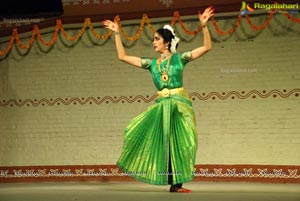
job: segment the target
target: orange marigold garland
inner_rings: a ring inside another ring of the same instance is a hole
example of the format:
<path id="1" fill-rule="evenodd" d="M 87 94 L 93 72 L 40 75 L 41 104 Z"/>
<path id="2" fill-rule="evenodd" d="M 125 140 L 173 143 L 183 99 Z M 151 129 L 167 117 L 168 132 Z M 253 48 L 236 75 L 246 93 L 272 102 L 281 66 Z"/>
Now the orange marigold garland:
<path id="1" fill-rule="evenodd" d="M 18 32 L 16 28 L 13 29 L 11 37 L 7 47 L 3 50 L 0 50 L 0 56 L 6 55 L 11 49 L 15 40 L 20 49 L 29 49 L 33 43 L 35 39 L 35 35 L 37 35 L 39 40 L 43 45 L 48 46 L 52 46 L 57 40 L 58 35 L 60 30 L 65 38 L 70 41 L 76 41 L 81 38 L 87 27 L 88 26 L 95 38 L 105 40 L 112 35 L 112 31 L 108 31 L 108 33 L 104 35 L 100 35 L 94 30 L 93 25 L 90 18 L 86 18 L 82 28 L 77 35 L 73 36 L 69 36 L 63 28 L 61 20 L 57 18 L 55 30 L 53 37 L 48 43 L 43 39 L 39 29 L 38 25 L 34 25 L 31 38 L 27 45 L 23 45 L 19 37 Z M 156 32 L 152 25 L 149 18 L 145 13 L 143 16 L 139 27 L 136 33 L 133 37 L 129 36 L 124 30 L 121 23 L 120 17 L 116 15 L 115 20 L 117 21 L 120 28 L 121 32 L 126 39 L 130 41 L 135 41 L 140 37 L 146 22 L 149 29 L 153 32 Z M 190 35 L 194 35 L 201 31 L 201 25 L 196 30 L 192 31 L 188 30 L 185 26 L 178 11 L 175 11 L 170 24 L 172 26 L 174 26 L 177 20 L 185 33 Z M 240 25 L 242 19 L 242 15 L 239 15 L 237 20 L 232 28 L 227 31 L 224 31 L 220 29 L 214 17 L 210 18 L 215 29 L 218 34 L 223 35 L 232 34 Z M 253 30 L 261 30 L 267 27 L 270 23 L 273 17 L 274 12 L 270 12 L 269 16 L 265 23 L 259 26 L 254 25 L 248 15 L 245 15 L 247 22 Z M 300 24 L 300 19 L 295 18 L 287 12 L 282 12 L 283 15 L 287 16 L 290 21 Z M 283 11 L 285 9 L 280 9 Z"/>
<path id="2" fill-rule="evenodd" d="M 195 31 L 191 31 L 186 28 L 184 24 L 178 11 L 176 11 L 175 13 L 174 11 L 174 16 L 172 21 L 171 22 L 172 27 L 175 23 L 176 18 L 177 19 L 181 27 L 184 31 L 186 34 L 190 35 L 194 35 L 201 31 L 202 29 L 203 28 L 199 25 L 197 29 Z"/>
<path id="3" fill-rule="evenodd" d="M 86 18 L 87 26 L 88 24 L 89 28 L 95 37 L 95 38 L 105 40 L 108 38 L 112 35 L 112 31 L 110 29 L 107 34 L 103 35 L 99 35 L 94 29 L 91 21 L 90 18 Z"/>
<path id="4" fill-rule="evenodd" d="M 121 22 L 120 24 L 120 20 L 119 16 L 116 16 L 114 20 L 117 21 L 119 27 L 121 32 L 126 39 L 130 41 L 135 41 L 139 38 L 140 38 L 142 32 L 144 27 L 145 21 L 146 21 L 145 18 L 142 19 L 139 27 L 137 32 L 136 33 L 133 37 L 131 37 L 124 31 L 124 27 L 123 29 Z"/>
<path id="5" fill-rule="evenodd" d="M 19 48 L 24 49 L 29 49 L 32 45 L 34 41 L 36 33 L 35 28 L 32 32 L 32 35 L 30 40 L 28 44 L 27 45 L 23 45 L 19 38 L 19 36 L 16 28 L 14 28 L 13 31 L 13 33 L 15 37 L 17 43 L 19 47 Z"/>
<path id="6" fill-rule="evenodd" d="M 260 26 L 257 26 L 253 24 L 248 14 L 244 15 L 246 16 L 246 19 L 248 23 L 253 30 L 261 30 L 265 28 L 269 25 L 273 17 L 274 13 L 272 12 L 270 12 L 270 13 L 267 20 L 266 19 L 265 23 Z"/>
<path id="7" fill-rule="evenodd" d="M 153 28 L 153 27 L 148 16 L 146 15 L 148 14 L 143 14 L 143 18 L 145 22 L 146 22 L 148 27 L 153 33 L 157 31 Z"/>
<path id="8" fill-rule="evenodd" d="M 3 56 L 7 54 L 11 49 L 15 40 L 15 36 L 14 33 L 13 33 L 10 39 L 8 46 L 7 45 L 6 49 L 2 50 L 0 50 L 0 56 Z"/>
<path id="9" fill-rule="evenodd" d="M 294 17 L 287 12 L 283 12 L 283 15 L 287 17 L 288 17 L 289 20 L 296 23 L 300 24 L 300 19 L 298 19 Z M 283 9 L 280 10 L 285 11 Z"/>
<path id="10" fill-rule="evenodd" d="M 63 35 L 67 40 L 72 41 L 76 41 L 80 38 L 82 37 L 83 33 L 84 33 L 87 26 L 87 20 L 85 20 L 85 21 L 82 28 L 81 29 L 77 35 L 73 36 L 72 37 L 67 34 L 64 29 L 62 25 L 61 28 L 62 29 L 60 29 Z"/>
<path id="11" fill-rule="evenodd" d="M 240 14 L 239 16 L 236 22 L 235 21 L 235 26 L 227 31 L 225 32 L 220 29 L 218 25 L 216 19 L 215 21 L 214 17 L 211 18 L 213 25 L 218 34 L 223 35 L 232 34 L 236 28 L 237 29 L 240 25 L 242 17 Z"/>
<path id="12" fill-rule="evenodd" d="M 56 42 L 58 35 L 58 34 L 60 27 L 58 23 L 55 28 L 54 34 L 52 38 L 49 42 L 46 42 L 42 37 L 40 33 L 39 27 L 36 25 L 34 25 L 34 29 L 37 35 L 39 40 L 43 45 L 47 46 L 51 46 Z"/>

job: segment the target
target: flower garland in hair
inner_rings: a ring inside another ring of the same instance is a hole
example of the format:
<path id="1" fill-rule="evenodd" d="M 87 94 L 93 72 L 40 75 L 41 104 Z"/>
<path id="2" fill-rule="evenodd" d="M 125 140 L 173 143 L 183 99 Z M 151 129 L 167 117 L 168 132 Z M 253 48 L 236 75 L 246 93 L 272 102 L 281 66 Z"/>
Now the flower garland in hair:
<path id="1" fill-rule="evenodd" d="M 178 44 L 180 40 L 175 34 L 175 32 L 173 28 L 169 25 L 166 25 L 162 28 L 169 30 L 172 34 L 174 37 L 174 39 L 173 37 L 171 41 L 171 45 L 170 49 L 171 53 L 175 54 L 177 51 L 176 52 L 177 44 Z"/>

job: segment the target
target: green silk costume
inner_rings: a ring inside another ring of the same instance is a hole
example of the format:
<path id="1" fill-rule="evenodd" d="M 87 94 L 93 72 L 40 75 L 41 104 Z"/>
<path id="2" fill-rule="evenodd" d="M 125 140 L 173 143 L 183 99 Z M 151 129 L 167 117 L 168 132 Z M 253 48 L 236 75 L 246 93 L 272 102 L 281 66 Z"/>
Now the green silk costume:
<path id="1" fill-rule="evenodd" d="M 172 175 L 172 184 L 184 183 L 190 181 L 194 178 L 194 172 L 195 158 L 197 147 L 197 138 L 194 111 L 188 94 L 183 90 L 178 93 L 165 97 L 158 97 L 155 104 L 149 107 L 142 113 L 130 121 L 124 132 L 124 143 L 121 155 L 117 163 L 118 166 L 126 173 L 140 181 L 160 185 L 169 185 L 170 179 L 168 175 Z M 151 72 L 154 83 L 156 87 L 159 91 L 165 88 L 171 89 L 178 88 L 183 86 L 183 71 L 186 65 L 191 59 L 191 51 L 180 54 L 181 53 L 177 53 L 172 56 L 168 68 L 168 75 L 169 79 L 166 81 L 161 80 L 161 74 L 158 69 L 157 63 L 157 59 L 146 58 L 142 58 L 142 68 L 147 69 Z M 166 58 L 160 65 L 162 71 L 165 71 L 168 62 Z M 171 173 L 169 165 L 171 165 L 172 172 Z"/>

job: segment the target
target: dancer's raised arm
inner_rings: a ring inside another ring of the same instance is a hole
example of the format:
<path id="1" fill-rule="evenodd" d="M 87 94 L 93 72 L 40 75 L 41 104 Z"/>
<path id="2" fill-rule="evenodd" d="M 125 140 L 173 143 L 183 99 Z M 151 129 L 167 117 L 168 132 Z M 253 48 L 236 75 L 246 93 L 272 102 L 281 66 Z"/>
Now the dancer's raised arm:
<path id="1" fill-rule="evenodd" d="M 109 20 L 105 20 L 103 23 L 104 27 L 113 31 L 115 35 L 115 40 L 118 57 L 120 60 L 124 62 L 132 65 L 136 67 L 141 67 L 141 58 L 139 57 L 133 56 L 129 56 L 127 55 L 124 47 L 120 36 L 118 23 L 116 21 L 114 22 Z"/>
<path id="2" fill-rule="evenodd" d="M 193 50 L 192 51 L 192 60 L 196 59 L 200 57 L 212 49 L 211 40 L 208 28 L 207 27 L 207 23 L 210 17 L 214 15 L 214 11 L 213 7 L 209 7 L 201 14 L 199 11 L 198 16 L 199 20 L 201 23 L 203 35 L 203 45 Z"/>

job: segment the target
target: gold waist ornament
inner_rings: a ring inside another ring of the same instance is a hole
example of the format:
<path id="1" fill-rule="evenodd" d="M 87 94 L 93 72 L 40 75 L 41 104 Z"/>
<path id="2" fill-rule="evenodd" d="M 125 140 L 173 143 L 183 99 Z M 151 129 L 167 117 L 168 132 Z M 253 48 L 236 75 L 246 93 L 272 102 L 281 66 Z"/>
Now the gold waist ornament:
<path id="1" fill-rule="evenodd" d="M 157 92 L 158 96 L 165 97 L 170 97 L 168 96 L 176 94 L 184 90 L 184 88 L 182 87 L 179 88 L 170 89 L 166 88 L 165 88 L 162 90 Z"/>

